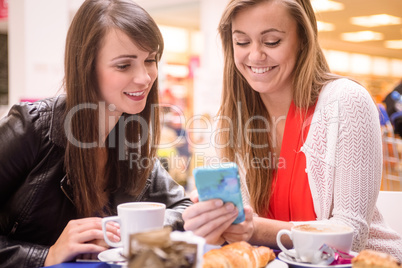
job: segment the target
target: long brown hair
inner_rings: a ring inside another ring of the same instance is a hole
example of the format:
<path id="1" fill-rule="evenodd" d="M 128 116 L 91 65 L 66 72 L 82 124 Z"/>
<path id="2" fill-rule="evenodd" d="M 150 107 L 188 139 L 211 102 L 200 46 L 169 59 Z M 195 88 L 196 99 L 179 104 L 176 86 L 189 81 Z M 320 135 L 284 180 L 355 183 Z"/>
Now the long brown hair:
<path id="1" fill-rule="evenodd" d="M 283 4 L 298 25 L 299 48 L 299 52 L 293 75 L 293 100 L 296 106 L 306 108 L 315 103 L 323 85 L 336 77 L 329 73 L 329 69 L 317 39 L 317 29 L 315 15 L 309 0 L 232 0 L 228 4 L 221 18 L 219 29 L 223 47 L 224 59 L 224 72 L 222 102 L 219 111 L 220 120 L 218 122 L 218 128 L 229 131 L 219 131 L 218 136 L 219 144 L 226 145 L 221 151 L 223 158 L 237 162 L 239 166 L 244 166 L 246 173 L 246 180 L 250 195 L 250 201 L 253 208 L 258 215 L 268 212 L 269 203 L 273 178 L 273 171 L 276 167 L 277 158 L 274 153 L 271 137 L 264 131 L 246 131 L 251 129 L 255 130 L 264 129 L 272 130 L 273 124 L 258 92 L 254 91 L 235 66 L 232 38 L 232 21 L 235 15 L 240 11 L 267 1 L 276 1 Z"/>
<path id="2" fill-rule="evenodd" d="M 107 162 L 105 167 L 97 163 L 97 152 L 99 152 L 99 122 L 100 97 L 95 70 L 96 58 L 104 37 L 109 29 L 119 29 L 129 36 L 142 49 L 152 52 L 156 51 L 158 60 L 162 54 L 164 46 L 162 36 L 155 22 L 145 10 L 130 0 L 86 0 L 81 6 L 74 17 L 67 35 L 65 55 L 65 75 L 64 84 L 67 95 L 66 106 L 66 114 L 73 110 L 77 110 L 69 120 L 70 127 L 66 135 L 68 140 L 65 155 L 65 166 L 67 175 L 72 184 L 75 204 L 80 216 L 102 215 L 106 205 L 99 194 L 108 194 L 119 189 L 125 189 L 126 193 L 137 194 L 144 187 L 146 180 L 152 170 L 160 133 L 158 112 L 155 107 L 158 102 L 158 83 L 157 78 L 150 91 L 144 110 L 137 115 L 131 115 L 123 114 L 118 124 L 124 124 L 124 127 L 115 127 L 116 132 L 109 134 L 106 143 Z M 130 154 L 135 154 L 136 164 L 129 163 Z M 104 175 L 101 179 L 96 175 L 99 169 L 104 169 Z M 127 135 L 129 144 L 141 144 L 137 147 L 133 146 L 125 146 Z M 80 141 L 78 145 L 72 141 Z"/>

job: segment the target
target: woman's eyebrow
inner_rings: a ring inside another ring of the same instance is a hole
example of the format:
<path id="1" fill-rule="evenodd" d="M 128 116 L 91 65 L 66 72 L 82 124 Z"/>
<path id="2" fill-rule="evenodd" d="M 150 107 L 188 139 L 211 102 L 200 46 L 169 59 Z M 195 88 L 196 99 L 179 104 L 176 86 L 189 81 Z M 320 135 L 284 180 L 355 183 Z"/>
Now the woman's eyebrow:
<path id="1" fill-rule="evenodd" d="M 272 28 L 265 30 L 261 32 L 261 35 L 271 32 L 274 32 L 285 33 L 285 31 L 282 31 L 275 28 Z"/>
<path id="2" fill-rule="evenodd" d="M 131 58 L 136 59 L 139 57 L 136 55 L 120 55 L 112 59 L 113 60 L 124 58 Z"/>
<path id="3" fill-rule="evenodd" d="M 270 28 L 261 32 L 261 35 L 271 32 L 273 32 L 286 33 L 283 31 L 281 31 L 275 28 Z M 244 32 L 239 30 L 235 30 L 231 33 L 234 34 L 236 33 L 241 34 L 247 34 Z"/>

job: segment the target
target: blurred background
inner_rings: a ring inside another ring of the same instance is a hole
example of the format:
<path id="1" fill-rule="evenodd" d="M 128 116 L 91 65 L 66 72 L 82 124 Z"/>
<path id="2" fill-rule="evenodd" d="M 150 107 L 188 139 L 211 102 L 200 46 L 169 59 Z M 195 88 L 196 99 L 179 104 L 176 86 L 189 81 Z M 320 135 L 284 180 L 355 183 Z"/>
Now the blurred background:
<path id="1" fill-rule="evenodd" d="M 159 25 L 165 39 L 165 50 L 159 69 L 160 93 L 164 116 L 162 141 L 158 154 L 164 165 L 176 180 L 190 190 L 194 187 L 191 172 L 195 166 L 218 162 L 213 145 L 214 129 L 214 119 L 220 102 L 222 78 L 222 56 L 217 27 L 222 11 L 229 0 L 137 0 L 136 2 L 146 9 Z M 311 0 L 317 15 L 320 42 L 332 71 L 352 78 L 364 85 L 377 103 L 381 112 L 381 122 L 383 127 L 384 163 L 383 190 L 401 190 L 402 170 L 401 158 L 402 144 L 400 137 L 402 130 L 402 98 L 396 94 L 390 95 L 394 90 L 402 94 L 402 86 L 397 87 L 402 81 L 402 0 Z M 22 101 L 32 101 L 62 93 L 64 41 L 69 25 L 82 0 L 0 0 L 0 117 L 5 115 L 12 104 Z"/>

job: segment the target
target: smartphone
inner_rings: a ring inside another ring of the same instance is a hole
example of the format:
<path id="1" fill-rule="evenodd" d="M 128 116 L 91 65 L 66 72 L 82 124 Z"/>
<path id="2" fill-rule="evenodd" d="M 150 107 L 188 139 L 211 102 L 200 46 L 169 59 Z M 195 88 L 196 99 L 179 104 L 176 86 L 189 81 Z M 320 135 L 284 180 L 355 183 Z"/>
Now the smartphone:
<path id="1" fill-rule="evenodd" d="M 243 222 L 245 218 L 244 210 L 240 188 L 240 183 L 238 169 L 236 163 L 222 163 L 213 167 L 198 167 L 193 170 L 194 178 L 200 201 L 204 201 L 212 199 L 221 199 L 224 203 L 229 202 L 233 203 L 237 208 L 239 212 L 238 216 L 233 223 L 236 224 Z"/>

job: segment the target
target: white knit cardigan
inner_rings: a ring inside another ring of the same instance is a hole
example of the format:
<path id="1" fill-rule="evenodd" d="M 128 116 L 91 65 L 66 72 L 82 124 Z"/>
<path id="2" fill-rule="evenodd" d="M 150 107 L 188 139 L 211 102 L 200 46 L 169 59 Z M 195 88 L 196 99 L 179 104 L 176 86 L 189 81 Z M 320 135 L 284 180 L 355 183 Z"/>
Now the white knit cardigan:
<path id="1" fill-rule="evenodd" d="M 327 221 L 349 225 L 354 228 L 354 236 L 352 250 L 357 252 L 363 249 L 373 249 L 391 254 L 402 261 L 402 237 L 385 224 L 383 218 L 376 207 L 376 203 L 381 184 L 382 162 L 382 143 L 378 109 L 370 95 L 364 87 L 346 78 L 342 78 L 331 82 L 324 86 L 319 96 L 306 140 L 301 149 L 305 154 L 309 184 L 318 221 Z M 245 185 L 244 176 L 242 176 L 242 190 L 245 203 L 249 204 L 249 195 Z"/>

